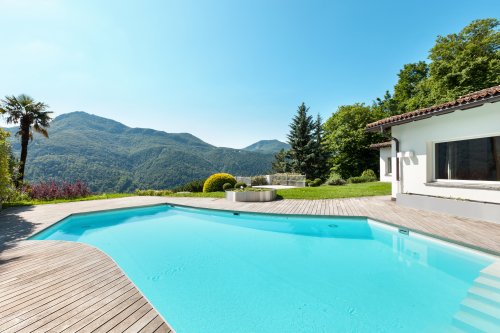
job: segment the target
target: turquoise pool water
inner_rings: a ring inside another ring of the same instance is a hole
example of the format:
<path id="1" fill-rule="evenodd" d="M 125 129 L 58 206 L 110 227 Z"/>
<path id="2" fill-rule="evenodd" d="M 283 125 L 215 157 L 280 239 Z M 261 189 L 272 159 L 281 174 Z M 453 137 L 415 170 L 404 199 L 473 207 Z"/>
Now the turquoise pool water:
<path id="1" fill-rule="evenodd" d="M 36 235 L 32 239 L 64 240 L 86 243 L 99 248 L 113 258 L 135 284 L 178 333 L 191 332 L 448 332 L 452 329 L 452 319 L 480 270 L 493 262 L 492 258 L 412 235 L 402 235 L 395 229 L 359 218 L 330 218 L 294 217 L 213 211 L 161 205 L 152 207 L 121 210 L 72 216 Z"/>

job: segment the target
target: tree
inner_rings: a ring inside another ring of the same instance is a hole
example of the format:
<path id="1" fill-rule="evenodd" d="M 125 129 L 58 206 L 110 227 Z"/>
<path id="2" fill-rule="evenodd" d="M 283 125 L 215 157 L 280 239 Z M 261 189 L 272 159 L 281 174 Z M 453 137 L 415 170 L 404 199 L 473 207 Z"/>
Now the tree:
<path id="1" fill-rule="evenodd" d="M 292 171 L 291 164 L 290 156 L 290 152 L 284 149 L 281 149 L 278 153 L 274 155 L 275 159 L 272 163 L 272 170 L 277 173 L 287 173 Z"/>
<path id="2" fill-rule="evenodd" d="M 11 178 L 9 168 L 9 148 L 10 146 L 8 141 L 9 133 L 5 131 L 0 128 L 0 205 L 3 198 L 7 195 L 9 186 L 11 185 Z"/>
<path id="3" fill-rule="evenodd" d="M 457 34 L 450 34 L 446 36 L 438 36 L 434 47 L 430 50 L 429 57 L 431 61 L 429 68 L 430 84 L 432 91 L 430 98 L 433 103 L 445 102 L 474 91 L 500 84 L 500 32 L 498 28 L 500 24 L 499 20 L 492 18 L 474 21 Z"/>
<path id="4" fill-rule="evenodd" d="M 418 63 L 412 63 L 404 65 L 403 69 L 401 69 L 398 75 L 399 78 L 397 83 L 394 87 L 394 94 L 393 98 L 395 106 L 390 115 L 411 111 L 421 107 L 415 99 L 415 97 L 421 88 L 421 83 L 429 77 L 429 65 L 423 61 L 419 61 Z"/>
<path id="5" fill-rule="evenodd" d="M 397 83 L 394 87 L 394 96 L 390 99 L 377 99 L 377 102 L 383 102 L 385 107 L 389 106 L 391 112 L 385 116 L 404 113 L 455 99 L 462 95 L 500 84 L 500 33 L 498 29 L 500 22 L 496 19 L 483 19 L 473 21 L 458 33 L 450 34 L 446 36 L 438 36 L 435 44 L 429 52 L 430 64 L 423 61 L 404 65 L 398 74 L 399 78 Z"/>
<path id="6" fill-rule="evenodd" d="M 291 146 L 290 153 L 292 161 L 292 171 L 298 173 L 305 174 L 307 178 L 311 177 L 313 174 L 313 167 L 314 151 L 313 124 L 312 116 L 308 115 L 309 108 L 303 103 L 298 108 L 297 112 L 290 125 L 290 132 L 288 135 L 288 142 Z"/>
<path id="7" fill-rule="evenodd" d="M 355 103 L 357 104 L 340 106 L 337 111 L 326 121 L 324 126 L 325 134 L 325 141 L 331 155 L 332 170 L 340 174 L 342 178 L 346 179 L 353 176 L 360 176 L 363 171 L 367 169 L 371 169 L 377 172 L 379 168 L 379 152 L 369 148 L 370 144 L 381 142 L 382 138 L 380 134 L 376 133 L 366 133 L 365 128 L 368 123 L 375 121 L 380 118 L 376 109 L 373 109 L 363 104 Z"/>
<path id="8" fill-rule="evenodd" d="M 15 134 L 21 138 L 21 150 L 18 176 L 16 180 L 16 186 L 18 186 L 24 181 L 24 173 L 28 150 L 28 144 L 33 138 L 33 131 L 39 133 L 48 139 L 47 127 L 48 129 L 51 118 L 49 114 L 53 113 L 47 110 L 49 106 L 41 102 L 37 102 L 29 96 L 23 94 L 18 96 L 6 96 L 4 100 L 1 101 L 0 113 L 5 114 L 7 124 L 19 124 L 19 131 Z"/>
<path id="9" fill-rule="evenodd" d="M 313 137 L 314 139 L 313 160 L 313 164 L 311 180 L 312 179 L 320 178 L 324 180 L 328 175 L 329 170 L 328 161 L 328 153 L 324 143 L 324 131 L 321 117 L 318 113 L 315 123 L 314 121 Z"/>

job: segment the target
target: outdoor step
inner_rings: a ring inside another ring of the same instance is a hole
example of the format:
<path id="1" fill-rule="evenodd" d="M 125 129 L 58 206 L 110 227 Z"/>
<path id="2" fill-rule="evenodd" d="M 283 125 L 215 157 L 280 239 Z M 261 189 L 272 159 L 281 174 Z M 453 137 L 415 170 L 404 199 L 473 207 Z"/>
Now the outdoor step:
<path id="1" fill-rule="evenodd" d="M 500 307 L 496 307 L 474 299 L 468 298 L 462 301 L 461 306 L 462 311 L 469 313 L 476 316 L 500 325 Z"/>
<path id="2" fill-rule="evenodd" d="M 474 282 L 474 284 L 486 289 L 488 289 L 498 293 L 500 293 L 500 280 L 496 280 L 491 278 L 490 277 L 485 275 L 480 275 Z"/>
<path id="3" fill-rule="evenodd" d="M 457 327 L 470 333 L 496 333 L 500 332 L 500 325 L 496 324 L 473 315 L 463 311 L 458 311 L 460 312 L 456 313 L 453 319 L 453 322 Z"/>
<path id="4" fill-rule="evenodd" d="M 478 300 L 493 306 L 495 307 L 499 307 L 500 305 L 500 293 L 474 285 L 468 290 L 468 298 L 470 298 Z"/>
<path id="5" fill-rule="evenodd" d="M 481 270 L 480 274 L 490 279 L 495 280 L 500 282 L 500 262 L 496 262 Z"/>

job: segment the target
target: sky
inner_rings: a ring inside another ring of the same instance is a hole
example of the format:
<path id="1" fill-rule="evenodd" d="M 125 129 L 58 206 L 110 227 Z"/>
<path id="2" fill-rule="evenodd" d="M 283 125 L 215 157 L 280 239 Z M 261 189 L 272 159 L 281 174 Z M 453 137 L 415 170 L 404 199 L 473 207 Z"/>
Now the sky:
<path id="1" fill-rule="evenodd" d="M 254 0 L 250 1 L 158 0 L 79 0 L 0 0 L 0 34 L 2 42 L 0 57 L 0 96 L 26 94 L 49 105 L 55 116 L 74 111 L 83 111 L 119 121 L 129 126 L 149 128 L 175 133 L 188 132 L 213 145 L 240 149 L 262 139 L 277 139 L 285 141 L 291 119 L 302 102 L 309 106 L 311 115 L 320 114 L 325 121 L 339 106 L 359 102 L 370 103 L 392 88 L 397 80 L 397 74 L 404 64 L 425 60 L 437 36 L 458 32 L 474 19 L 493 17 L 500 18 L 500 1 L 479 0 L 471 1 L 428 0 L 388 1 L 336 1 Z"/>

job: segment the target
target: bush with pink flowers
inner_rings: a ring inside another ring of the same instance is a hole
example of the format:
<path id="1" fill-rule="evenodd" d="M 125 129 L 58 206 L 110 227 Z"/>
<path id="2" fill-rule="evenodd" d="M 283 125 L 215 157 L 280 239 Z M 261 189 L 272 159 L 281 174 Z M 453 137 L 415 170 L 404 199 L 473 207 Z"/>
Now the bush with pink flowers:
<path id="1" fill-rule="evenodd" d="M 67 199 L 71 199 L 85 197 L 91 194 L 90 190 L 86 184 L 78 180 L 74 183 L 66 182 L 58 183 L 54 181 L 42 182 L 38 183 L 25 187 L 25 190 L 32 199 L 39 200 Z"/>

